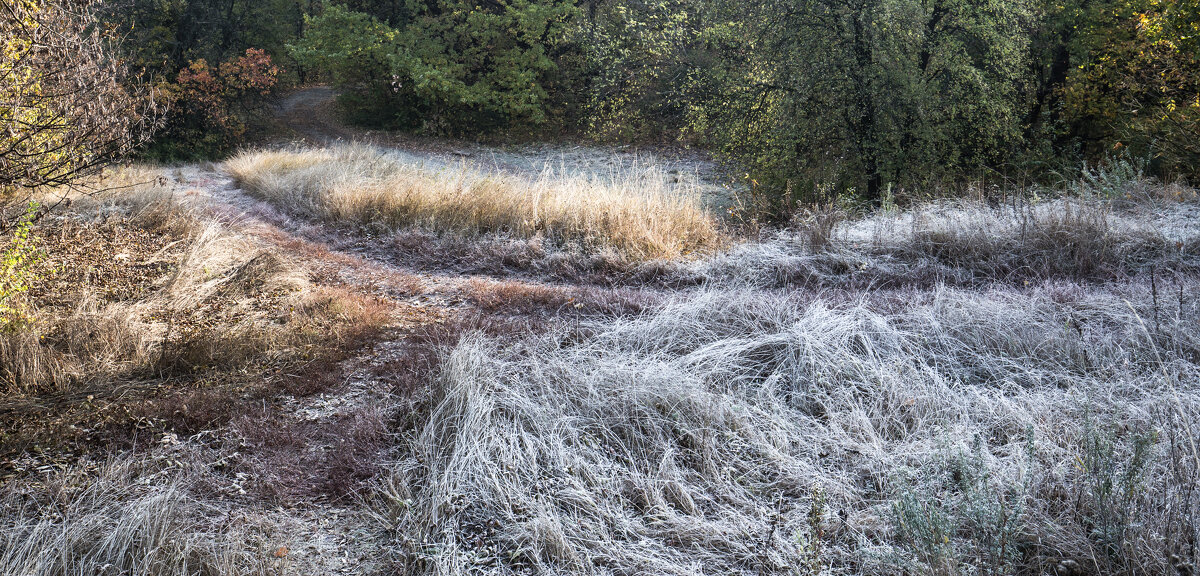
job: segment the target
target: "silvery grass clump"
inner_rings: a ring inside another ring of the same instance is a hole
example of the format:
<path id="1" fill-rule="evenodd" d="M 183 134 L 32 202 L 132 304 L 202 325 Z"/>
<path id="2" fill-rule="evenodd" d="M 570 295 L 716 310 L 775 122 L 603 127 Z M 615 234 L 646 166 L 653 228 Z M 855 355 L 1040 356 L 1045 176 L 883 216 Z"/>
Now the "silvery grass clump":
<path id="1" fill-rule="evenodd" d="M 1200 229 L 1196 224 L 1196 204 L 1183 202 L 1143 203 L 1128 206 L 1087 198 L 1071 197 L 1046 200 L 1013 197 L 1012 202 L 993 205 L 974 200 L 956 200 L 924 204 L 902 212 L 881 211 L 862 218 L 836 222 L 816 232 L 801 221 L 797 228 L 777 232 L 757 242 L 746 242 L 714 258 L 691 266 L 711 283 L 724 286 L 873 288 L 905 286 L 929 287 L 941 283 L 958 286 L 985 286 L 998 282 L 1022 285 L 1050 278 L 1078 281 L 1124 281 L 1141 274 L 1193 274 L 1200 270 Z"/>
<path id="2" fill-rule="evenodd" d="M 56 473 L 38 482 L 12 482 L 0 488 L 0 574 L 22 576 L 117 575 L 140 576 L 262 576 L 281 573 L 282 563 L 265 552 L 276 526 L 253 514 L 233 514 L 198 494 L 195 475 L 151 471 L 144 454 L 138 459 L 123 457 L 106 464 L 96 474 Z M 186 458 L 186 451 L 173 455 Z"/>
<path id="3" fill-rule="evenodd" d="M 1145 289 L 1118 294 L 1072 284 L 1047 284 L 1037 289 L 973 292 L 951 289 L 883 294 L 851 300 L 747 291 L 703 291 L 638 318 L 615 320 L 513 342 L 468 335 L 448 353 L 424 400 L 432 407 L 406 437 L 407 456 L 395 465 L 372 504 L 392 535 L 391 549 L 404 574 L 647 574 L 1160 573 L 1197 566 L 1195 542 L 1200 541 L 1197 435 L 1200 425 L 1200 338 L 1196 305 L 1185 303 L 1154 328 L 1139 319 L 1151 313 Z"/>

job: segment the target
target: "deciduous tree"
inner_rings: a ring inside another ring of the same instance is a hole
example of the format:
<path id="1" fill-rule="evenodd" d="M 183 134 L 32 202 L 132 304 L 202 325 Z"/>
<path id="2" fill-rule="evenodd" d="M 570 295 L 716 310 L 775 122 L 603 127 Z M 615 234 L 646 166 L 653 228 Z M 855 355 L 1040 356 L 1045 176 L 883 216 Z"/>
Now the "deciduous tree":
<path id="1" fill-rule="evenodd" d="M 156 108 L 147 91 L 136 87 L 116 52 L 113 40 L 97 23 L 92 3 L 55 0 L 0 0 L 0 137 L 0 192 L 10 196 L 18 191 L 69 184 L 88 174 L 110 159 L 129 152 L 150 133 L 157 120 Z"/>

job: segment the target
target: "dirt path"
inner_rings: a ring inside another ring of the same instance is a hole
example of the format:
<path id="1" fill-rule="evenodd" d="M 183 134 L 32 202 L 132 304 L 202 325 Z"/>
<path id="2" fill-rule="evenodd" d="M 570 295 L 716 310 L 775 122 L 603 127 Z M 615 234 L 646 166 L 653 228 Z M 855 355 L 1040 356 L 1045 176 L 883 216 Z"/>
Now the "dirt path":
<path id="1" fill-rule="evenodd" d="M 395 383 L 385 376 L 405 351 L 407 338 L 419 328 L 471 313 L 496 314 L 478 305 L 480 286 L 497 288 L 484 298 L 502 309 L 515 281 L 519 291 L 530 291 L 553 302 L 553 294 L 574 288 L 572 284 L 534 276 L 513 280 L 485 274 L 460 274 L 451 269 L 442 270 L 405 266 L 392 261 L 376 239 L 327 228 L 323 224 L 296 219 L 284 211 L 241 190 L 220 165 L 190 165 L 174 169 L 170 175 L 179 201 L 296 263 L 322 284 L 334 284 L 387 301 L 394 312 L 382 338 L 339 366 L 346 382 L 335 390 L 311 396 L 278 398 L 273 410 L 281 425 L 304 429 L 336 429 L 343 420 L 366 409 L 395 410 L 401 401 L 395 397 Z M 277 512 L 288 527 L 288 573 L 307 574 L 367 573 L 380 564 L 382 536 L 367 512 L 352 506 L 318 500 L 295 503 Z M 291 129 L 311 142 L 320 144 L 371 137 L 339 125 L 331 113 L 333 91 L 326 88 L 312 88 L 292 94 L 281 103 L 281 117 Z M 442 148 L 410 146 L 392 149 L 429 162 L 445 162 L 470 157 L 458 154 L 445 143 Z M 329 448 L 312 445 L 313 451 Z M 320 438 L 306 439 L 316 445 Z M 574 302 L 563 296 L 562 302 Z"/>
<path id="2" fill-rule="evenodd" d="M 276 111 L 278 117 L 285 126 L 315 144 L 324 145 L 340 139 L 350 140 L 355 135 L 336 121 L 335 99 L 337 94 L 331 87 L 317 86 L 296 91 L 283 98 L 279 103 Z"/>

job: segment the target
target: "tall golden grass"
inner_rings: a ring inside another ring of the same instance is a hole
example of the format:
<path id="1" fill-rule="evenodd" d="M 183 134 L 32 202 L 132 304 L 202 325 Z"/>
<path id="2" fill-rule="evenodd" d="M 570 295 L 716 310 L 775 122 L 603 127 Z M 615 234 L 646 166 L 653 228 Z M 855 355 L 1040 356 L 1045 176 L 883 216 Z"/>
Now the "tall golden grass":
<path id="1" fill-rule="evenodd" d="M 226 167 L 245 189 L 263 198 L 318 219 L 342 223 L 381 225 L 388 228 L 419 227 L 441 232 L 476 233 L 506 233 L 524 237 L 545 237 L 597 249 L 611 248 L 634 259 L 674 258 L 711 252 L 726 241 L 718 222 L 701 207 L 699 191 L 685 187 L 672 189 L 662 171 L 653 168 L 597 177 L 565 176 L 548 169 L 535 179 L 480 171 L 464 165 L 440 169 L 426 167 L 379 149 L 361 144 L 322 149 L 245 152 L 228 161 Z"/>
<path id="2" fill-rule="evenodd" d="M 203 367 L 236 368 L 253 361 L 278 361 L 319 354 L 353 339 L 353 332 L 388 322 L 386 306 L 341 289 L 312 284 L 303 265 L 277 249 L 226 226 L 207 220 L 176 202 L 172 191 L 155 183 L 158 172 L 134 167 L 114 176 L 115 184 L 146 182 L 106 194 L 103 198 L 79 197 L 70 207 L 40 221 L 38 241 L 70 237 L 74 243 L 96 243 L 108 247 L 112 254 L 63 250 L 63 239 L 49 249 L 30 298 L 36 322 L 19 330 L 0 331 L 0 395 L 70 392 L 78 385 L 192 372 Z M 142 288 L 120 297 L 105 294 L 128 284 Z M 113 257 L 120 264 L 104 267 L 95 258 Z M 86 275 L 74 274 L 73 269 L 100 270 Z M 55 290 L 69 290 L 69 298 L 57 298 Z M 165 269 L 153 268 L 154 263 L 170 263 Z"/>

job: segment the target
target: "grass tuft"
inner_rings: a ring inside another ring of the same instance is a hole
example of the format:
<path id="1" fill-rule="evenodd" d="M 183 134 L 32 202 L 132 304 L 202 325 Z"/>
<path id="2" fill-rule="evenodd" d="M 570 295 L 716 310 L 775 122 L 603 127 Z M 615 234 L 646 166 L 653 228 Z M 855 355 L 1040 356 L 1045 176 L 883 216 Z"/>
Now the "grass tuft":
<path id="1" fill-rule="evenodd" d="M 83 482 L 68 480 L 53 490 L 22 492 L 11 486 L 0 496 L 0 573 L 27 576 L 55 576 L 67 574 L 125 574 L 137 576 L 191 576 L 200 575 L 243 576 L 265 576 L 279 573 L 277 565 L 262 551 L 268 526 L 257 527 L 245 516 L 239 519 L 223 515 L 195 498 L 188 480 L 149 483 L 152 476 L 142 478 L 128 460 L 107 465 L 91 479 Z"/>
<path id="2" fill-rule="evenodd" d="M 702 209 L 698 190 L 671 190 L 664 175 L 652 170 L 603 178 L 560 176 L 549 170 L 533 180 L 497 173 L 482 173 L 464 166 L 440 169 L 427 168 L 385 151 L 360 144 L 326 149 L 246 152 L 226 162 L 226 167 L 244 187 L 256 195 L 310 217 L 338 223 L 382 227 L 387 229 L 416 228 L 472 235 L 498 233 L 530 238 L 541 236 L 595 250 L 607 246 L 635 259 L 675 258 L 712 251 L 727 242 L 717 222 Z"/>

